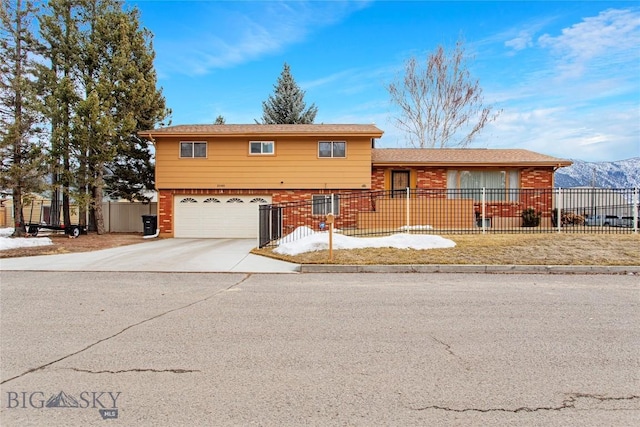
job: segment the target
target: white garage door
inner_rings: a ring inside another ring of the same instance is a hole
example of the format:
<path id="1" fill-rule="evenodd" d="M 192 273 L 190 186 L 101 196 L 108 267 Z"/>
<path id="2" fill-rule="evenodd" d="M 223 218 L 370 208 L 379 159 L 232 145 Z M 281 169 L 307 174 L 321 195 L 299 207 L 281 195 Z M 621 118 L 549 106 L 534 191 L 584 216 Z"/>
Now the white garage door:
<path id="1" fill-rule="evenodd" d="M 271 203 L 271 196 L 207 196 L 177 195 L 174 199 L 174 236 L 186 238 L 258 238 L 258 205 Z"/>

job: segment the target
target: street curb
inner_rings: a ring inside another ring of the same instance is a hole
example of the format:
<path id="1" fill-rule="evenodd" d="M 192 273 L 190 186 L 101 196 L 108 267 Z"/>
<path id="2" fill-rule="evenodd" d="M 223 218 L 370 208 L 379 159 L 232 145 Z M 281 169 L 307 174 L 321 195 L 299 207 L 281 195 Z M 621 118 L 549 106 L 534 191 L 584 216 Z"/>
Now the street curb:
<path id="1" fill-rule="evenodd" d="M 322 264 L 301 264 L 299 273 L 476 273 L 499 274 L 598 274 L 621 275 L 640 275 L 640 266 L 596 266 L 580 265 L 576 266 L 554 265 L 412 265 L 344 265 Z"/>

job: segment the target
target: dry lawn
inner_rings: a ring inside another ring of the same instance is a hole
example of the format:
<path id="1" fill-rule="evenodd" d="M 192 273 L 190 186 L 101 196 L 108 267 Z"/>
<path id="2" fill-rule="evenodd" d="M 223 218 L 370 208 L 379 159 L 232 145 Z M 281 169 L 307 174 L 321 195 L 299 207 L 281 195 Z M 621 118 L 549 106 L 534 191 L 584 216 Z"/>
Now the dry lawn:
<path id="1" fill-rule="evenodd" d="M 329 251 L 312 252 L 293 256 L 285 256 L 274 253 L 271 248 L 255 249 L 254 253 L 296 263 L 307 264 L 342 264 L 361 265 L 384 264 L 452 264 L 491 265 L 611 265 L 635 266 L 640 265 L 640 234 L 506 234 L 442 235 L 456 243 L 455 248 L 420 250 L 383 248 L 379 249 L 333 250 L 333 261 L 329 261 Z"/>
<path id="2" fill-rule="evenodd" d="M 30 256 L 60 254 L 68 253 L 92 251 L 143 242 L 142 233 L 114 233 L 99 235 L 92 233 L 85 235 L 81 235 L 77 238 L 71 238 L 63 234 L 39 234 L 39 237 L 49 237 L 52 241 L 53 245 L 0 250 L 0 258 L 21 257 Z"/>
<path id="3" fill-rule="evenodd" d="M 365 265 L 370 264 L 445 264 L 508 265 L 640 265 L 640 234 L 506 234 L 442 235 L 456 242 L 455 248 L 423 250 L 381 249 L 335 250 L 332 263 Z M 101 235 L 91 233 L 72 239 L 62 234 L 48 236 L 53 240 L 53 245 L 40 247 L 6 250 L 0 251 L 0 258 L 56 254 L 91 251 L 144 242 L 140 233 L 116 233 Z M 271 249 L 255 249 L 253 253 L 297 263 L 319 264 L 330 263 L 328 251 L 311 252 L 292 257 L 275 254 Z"/>

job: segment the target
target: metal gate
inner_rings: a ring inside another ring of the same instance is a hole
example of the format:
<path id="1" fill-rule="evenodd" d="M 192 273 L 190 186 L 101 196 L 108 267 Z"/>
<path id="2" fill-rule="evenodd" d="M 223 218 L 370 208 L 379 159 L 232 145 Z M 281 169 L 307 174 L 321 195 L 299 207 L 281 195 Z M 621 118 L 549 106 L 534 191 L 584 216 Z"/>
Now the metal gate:
<path id="1" fill-rule="evenodd" d="M 259 247 L 263 247 L 276 240 L 282 237 L 282 209 L 283 208 L 271 205 L 259 205 Z"/>

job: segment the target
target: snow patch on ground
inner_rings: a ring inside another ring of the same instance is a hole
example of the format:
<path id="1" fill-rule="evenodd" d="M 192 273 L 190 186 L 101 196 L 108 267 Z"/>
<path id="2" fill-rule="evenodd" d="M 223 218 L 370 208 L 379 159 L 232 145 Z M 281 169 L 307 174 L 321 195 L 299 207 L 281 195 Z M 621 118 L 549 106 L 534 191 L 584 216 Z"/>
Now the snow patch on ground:
<path id="1" fill-rule="evenodd" d="M 455 242 L 435 235 L 398 234 L 382 237 L 371 237 L 363 238 L 334 234 L 333 239 L 333 250 L 346 249 L 381 248 L 415 249 L 420 250 L 439 248 L 450 248 L 455 246 Z M 290 234 L 281 239 L 278 246 L 273 252 L 285 255 L 297 255 L 303 253 L 329 249 L 329 232 L 316 232 L 308 227 L 299 227 Z"/>
<path id="2" fill-rule="evenodd" d="M 52 245 L 53 243 L 50 238 L 46 237 L 42 237 L 38 238 L 34 237 L 18 238 L 14 238 L 10 237 L 14 230 L 14 228 L 0 228 L 0 250 L 15 249 L 15 248 L 30 247 L 43 246 Z"/>

